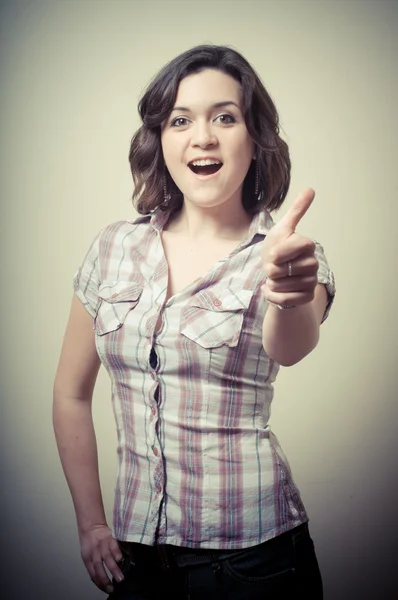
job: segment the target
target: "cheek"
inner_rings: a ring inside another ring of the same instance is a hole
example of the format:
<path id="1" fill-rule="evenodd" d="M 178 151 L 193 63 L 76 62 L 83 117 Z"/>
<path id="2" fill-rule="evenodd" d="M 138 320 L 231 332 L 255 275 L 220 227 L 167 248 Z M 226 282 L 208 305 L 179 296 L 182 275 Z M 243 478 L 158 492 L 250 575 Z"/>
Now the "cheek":
<path id="1" fill-rule="evenodd" d="M 167 166 L 171 168 L 177 168 L 181 165 L 183 154 L 183 146 L 182 142 L 183 140 L 175 138 L 171 139 L 167 136 L 161 139 L 161 144 L 164 160 Z"/>
<path id="2" fill-rule="evenodd" d="M 233 153 L 236 158 L 245 163 L 250 162 L 254 158 L 255 152 L 255 148 L 254 143 L 246 131 L 245 133 L 240 135 L 230 146 L 231 150 L 233 147 Z"/>
<path id="3" fill-rule="evenodd" d="M 247 158 L 247 161 L 250 165 L 251 159 L 252 161 L 255 157 L 255 145 L 253 141 L 250 137 L 246 137 L 244 144 L 245 150 L 245 154 Z"/>
<path id="4" fill-rule="evenodd" d="M 167 165 L 170 160 L 170 152 L 169 145 L 167 139 L 161 138 L 161 147 L 164 160 Z"/>
<path id="5" fill-rule="evenodd" d="M 236 145 L 235 150 L 233 154 L 233 161 L 236 166 L 236 171 L 237 173 L 246 175 L 254 157 L 254 145 L 251 140 L 252 139 L 242 138 L 241 143 Z"/>

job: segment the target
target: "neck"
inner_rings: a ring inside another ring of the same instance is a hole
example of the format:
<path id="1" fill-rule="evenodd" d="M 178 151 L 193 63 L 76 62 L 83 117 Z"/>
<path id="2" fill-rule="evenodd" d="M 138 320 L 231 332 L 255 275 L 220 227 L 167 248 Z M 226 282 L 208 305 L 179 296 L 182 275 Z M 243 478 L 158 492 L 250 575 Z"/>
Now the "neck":
<path id="1" fill-rule="evenodd" d="M 200 241 L 217 239 L 234 240 L 241 240 L 246 236 L 251 222 L 252 217 L 245 210 L 240 201 L 234 210 L 230 205 L 224 204 L 220 206 L 212 207 L 200 207 L 184 199 L 184 203 L 180 211 L 173 216 L 167 225 L 166 229 L 171 232 L 178 233 L 189 238 L 194 241 Z"/>

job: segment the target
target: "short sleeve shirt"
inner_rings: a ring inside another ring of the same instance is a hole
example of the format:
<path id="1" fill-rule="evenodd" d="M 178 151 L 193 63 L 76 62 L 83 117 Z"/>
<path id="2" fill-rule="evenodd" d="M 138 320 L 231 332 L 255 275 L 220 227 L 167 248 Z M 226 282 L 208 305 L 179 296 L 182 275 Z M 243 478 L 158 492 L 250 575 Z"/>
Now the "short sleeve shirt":
<path id="1" fill-rule="evenodd" d="M 234 549 L 249 547 L 270 539 L 306 521 L 307 515 L 288 462 L 269 424 L 273 385 L 280 366 L 266 354 L 262 345 L 262 323 L 268 306 L 260 289 L 266 280 L 261 261 L 261 243 L 273 224 L 270 214 L 263 211 L 253 217 L 247 237 L 230 255 L 219 261 L 203 276 L 166 301 L 168 267 L 161 240 L 161 233 L 169 214 L 159 209 L 133 221 L 117 222 L 103 229 L 93 242 L 74 280 L 75 292 L 93 318 L 98 354 L 111 379 L 112 401 L 118 436 L 118 470 L 113 513 L 113 534 L 117 539 L 153 545 L 159 543 L 197 548 Z M 319 262 L 318 281 L 327 287 L 328 303 L 324 318 L 328 315 L 335 294 L 334 279 L 321 246 L 316 243 L 316 256 Z M 161 316 L 161 328 L 155 330 Z"/>

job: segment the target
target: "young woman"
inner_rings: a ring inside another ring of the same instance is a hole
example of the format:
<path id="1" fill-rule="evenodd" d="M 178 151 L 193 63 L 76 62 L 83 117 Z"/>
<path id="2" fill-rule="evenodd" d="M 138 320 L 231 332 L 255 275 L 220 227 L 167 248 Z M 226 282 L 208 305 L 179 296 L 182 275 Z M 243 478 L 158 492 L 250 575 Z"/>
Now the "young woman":
<path id="1" fill-rule="evenodd" d="M 287 145 L 279 136 L 277 109 L 248 61 L 228 47 L 202 46 L 189 50 L 166 65 L 149 86 L 139 105 L 143 125 L 132 139 L 130 156 L 136 206 L 141 216 L 132 221 L 117 222 L 103 229 L 93 242 L 74 282 L 75 293 L 54 387 L 54 424 L 60 455 L 75 506 L 82 556 L 93 583 L 116 599 L 161 598 L 322 598 L 322 584 L 304 507 L 286 459 L 268 423 L 274 381 L 280 365 L 294 365 L 316 347 L 321 322 L 326 318 L 334 295 L 333 277 L 320 246 L 294 231 L 315 196 L 311 188 L 304 191 L 276 226 L 269 213 L 282 205 L 290 184 L 290 163 Z M 101 362 L 110 374 L 118 440 L 119 463 L 112 532 L 106 522 L 100 488 L 91 402 L 98 369 Z"/>

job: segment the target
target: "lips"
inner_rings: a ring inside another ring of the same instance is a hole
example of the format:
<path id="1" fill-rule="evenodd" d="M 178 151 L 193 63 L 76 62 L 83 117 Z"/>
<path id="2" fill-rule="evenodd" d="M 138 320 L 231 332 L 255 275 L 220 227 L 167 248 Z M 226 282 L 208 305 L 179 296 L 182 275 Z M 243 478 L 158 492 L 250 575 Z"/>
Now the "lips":
<path id="1" fill-rule="evenodd" d="M 223 164 L 220 160 L 211 158 L 199 158 L 189 162 L 188 165 L 192 172 L 198 175 L 206 176 L 214 174 L 220 170 Z"/>
<path id="2" fill-rule="evenodd" d="M 189 165 L 189 167 L 195 174 L 200 175 L 210 175 L 214 174 L 221 169 L 222 165 L 223 164 L 212 164 L 214 165 L 198 166 Z"/>

